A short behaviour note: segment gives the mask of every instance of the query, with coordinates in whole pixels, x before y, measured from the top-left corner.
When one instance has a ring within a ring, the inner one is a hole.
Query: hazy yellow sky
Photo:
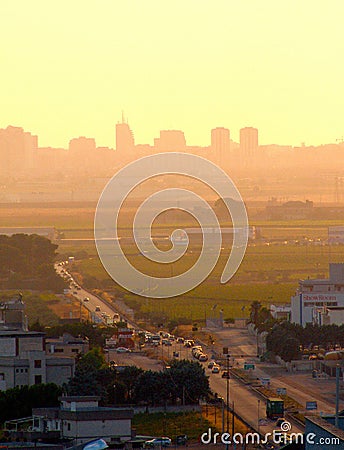
[[[98,145],[114,146],[114,127],[123,109],[135,134],[136,143],[152,143],[160,129],[183,129],[189,145],[208,145],[210,138],[210,129],[216,126],[230,127],[232,139],[238,140],[239,128],[254,125],[260,130],[260,143],[298,144],[302,141],[311,144],[333,142],[344,134],[343,108],[344,104],[344,35],[343,30],[344,0],[115,0],[0,0],[0,101],[0,128],[13,124],[39,135],[39,145],[67,146],[70,138],[82,135],[96,138]]]

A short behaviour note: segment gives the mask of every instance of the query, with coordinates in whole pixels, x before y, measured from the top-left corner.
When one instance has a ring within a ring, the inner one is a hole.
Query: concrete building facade
[[[329,267],[329,279],[311,279],[299,280],[299,286],[295,294],[291,299],[291,322],[304,326],[308,323],[314,323],[314,311],[319,308],[344,307],[344,263],[331,263]]]
[[[74,358],[57,358],[46,354],[45,347],[45,334],[41,332],[27,331],[27,321],[24,312],[24,304],[20,295],[18,299],[7,302],[0,303],[0,389],[4,390],[20,386],[31,385],[45,383],[54,383],[61,385],[66,382],[73,376],[75,364]]]

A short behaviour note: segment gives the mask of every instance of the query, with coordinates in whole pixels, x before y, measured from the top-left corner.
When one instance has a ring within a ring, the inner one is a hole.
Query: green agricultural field
[[[126,292],[115,284],[108,275],[96,256],[76,263],[75,270],[85,276],[91,276],[103,282],[107,290],[114,292],[114,298],[120,292],[126,303],[138,313],[145,315],[151,313],[161,314],[170,319],[174,319],[183,317],[193,321],[202,320],[207,316],[211,315],[213,305],[217,303],[217,311],[223,309],[225,317],[247,317],[250,303],[255,299],[265,305],[273,303],[289,303],[297,287],[298,279],[310,277],[326,277],[328,273],[328,261],[343,261],[343,246],[332,247],[289,245],[256,245],[248,248],[244,259],[235,277],[226,284],[222,285],[219,281],[225,262],[229,256],[229,252],[224,250],[216,267],[207,280],[193,290],[181,296],[171,299],[146,299]],[[151,274],[156,266],[148,261],[132,246],[127,246],[124,250],[134,265]],[[188,266],[187,262],[180,262],[178,271],[173,265],[166,265],[159,269],[159,276],[173,276],[180,270],[185,270]],[[193,260],[195,255],[191,254],[189,258]]]

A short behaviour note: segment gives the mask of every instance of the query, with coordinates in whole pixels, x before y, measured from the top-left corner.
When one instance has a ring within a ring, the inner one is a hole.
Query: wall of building
[[[63,437],[76,439],[78,444],[96,438],[100,436],[106,440],[107,438],[116,437],[127,438],[127,439],[131,438],[131,419],[117,419],[115,420],[102,420],[98,421],[94,420],[82,421],[73,421],[63,420]]]

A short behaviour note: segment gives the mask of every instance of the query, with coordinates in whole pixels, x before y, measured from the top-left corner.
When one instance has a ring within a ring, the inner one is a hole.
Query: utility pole
[[[230,357],[229,353],[227,353],[226,358],[226,368],[227,372],[226,383],[226,395],[227,411],[227,415],[226,432],[229,433],[229,402],[230,398],[229,393],[229,357]],[[229,445],[227,442],[226,447],[227,450],[229,449]]]

